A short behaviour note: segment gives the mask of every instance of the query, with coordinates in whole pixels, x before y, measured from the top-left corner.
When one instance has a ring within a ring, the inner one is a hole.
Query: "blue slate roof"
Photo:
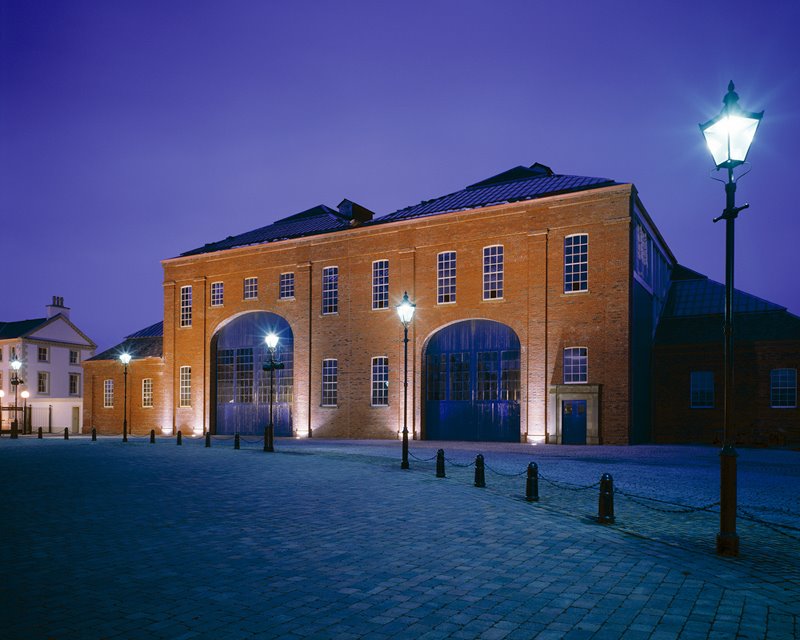
[[[619,184],[607,178],[584,177],[554,174],[550,167],[537,163],[529,167],[519,166],[468,186],[457,192],[420,203],[372,220],[357,220],[355,215],[347,215],[347,207],[338,211],[323,204],[277,221],[269,225],[215,242],[179,254],[183,257],[313,235],[339,231],[350,228],[357,221],[363,221],[365,225],[375,225],[426,216],[519,201]]]
[[[124,337],[124,341],[89,359],[93,361],[98,360],[117,360],[122,353],[129,353],[133,360],[151,357],[162,357],[163,351],[163,320]]]
[[[132,338],[163,337],[163,320],[156,323],[129,335],[124,338]]]
[[[0,339],[9,339],[23,337],[41,325],[47,322],[48,318],[39,318],[35,319],[9,322],[0,322]]]
[[[724,314],[725,287],[721,284],[704,277],[696,279],[678,280],[671,283],[669,294],[665,309],[665,315],[672,317]],[[750,313],[774,311],[786,311],[785,307],[767,301],[737,289],[734,293],[734,313]]]

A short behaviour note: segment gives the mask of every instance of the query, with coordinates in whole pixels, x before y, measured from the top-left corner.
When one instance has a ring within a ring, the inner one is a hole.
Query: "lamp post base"
[[[739,537],[736,531],[737,491],[737,460],[738,454],[732,444],[725,444],[720,452],[720,483],[721,487],[720,502],[720,530],[716,539],[717,554],[722,556],[735,557],[739,555]]]

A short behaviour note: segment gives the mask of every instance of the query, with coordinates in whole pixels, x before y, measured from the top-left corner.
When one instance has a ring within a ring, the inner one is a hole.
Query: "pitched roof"
[[[124,341],[89,359],[89,361],[104,360],[117,360],[122,353],[130,353],[132,360],[152,357],[163,357],[163,322],[158,322],[125,337]]]
[[[536,163],[529,167],[519,166],[468,186],[457,192],[422,202],[369,221],[357,219],[367,225],[376,225],[420,217],[568,193],[618,184],[611,179],[554,174],[549,167]],[[181,253],[180,257],[189,256],[343,230],[351,228],[357,214],[347,215],[347,208],[337,211],[323,204],[312,208],[277,221],[269,225],[215,242]]]
[[[673,279],[666,304],[664,314],[671,317],[711,315],[724,313],[725,293],[725,286],[703,276],[692,279]],[[734,313],[749,313],[786,310],[786,308],[737,289],[733,292]]]
[[[48,318],[34,319],[10,322],[0,322],[0,339],[9,339],[23,337],[48,321]]]

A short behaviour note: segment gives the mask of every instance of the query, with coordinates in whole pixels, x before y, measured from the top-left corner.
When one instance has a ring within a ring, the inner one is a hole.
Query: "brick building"
[[[130,364],[135,379],[161,379],[161,405],[132,421],[134,432],[159,429],[164,433],[261,433],[267,420],[269,383],[264,335],[277,332],[280,340],[275,357],[286,366],[275,378],[275,435],[305,437],[396,438],[403,427],[403,331],[394,309],[406,290],[417,308],[409,333],[409,430],[415,438],[599,444],[648,442],[653,438],[651,366],[653,340],[667,297],[676,262],[632,186],[607,179],[560,175],[537,163],[530,167],[517,167],[450,194],[379,217],[348,199],[335,209],[320,205],[261,228],[209,244],[164,261],[164,319],[160,358]],[[122,344],[87,364],[92,379],[121,385],[121,364],[108,360],[128,345]],[[117,407],[102,409],[87,391],[87,419],[101,430],[122,431]]]

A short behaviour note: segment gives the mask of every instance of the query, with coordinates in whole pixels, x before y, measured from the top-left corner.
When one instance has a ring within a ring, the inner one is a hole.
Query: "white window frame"
[[[50,395],[50,377],[49,372],[45,371],[37,371],[37,395]]]
[[[74,397],[79,397],[81,394],[81,375],[78,373],[68,373],[68,385],[69,383],[68,392],[69,396]],[[73,393],[73,381],[75,381],[75,390]]]
[[[588,264],[589,258],[588,254],[589,238],[589,234],[585,232],[568,235],[564,237],[563,250],[563,290],[565,294],[581,293],[585,293],[589,291],[588,282]],[[569,282],[569,288],[568,290],[567,257],[567,240],[571,238],[585,237],[585,247],[585,254],[584,259],[578,262],[571,262],[569,266],[573,267],[585,265],[585,270],[586,276],[585,280],[582,284],[579,277],[577,281],[580,287],[575,289],[575,270],[570,274],[570,278],[574,278]]]
[[[789,367],[783,367],[770,370],[770,408],[777,409],[792,409],[797,408],[797,369]],[[791,398],[787,398],[784,404],[780,398],[781,392],[785,392],[788,394],[793,392],[794,396],[794,403],[789,404]],[[777,373],[778,380],[775,379]],[[776,399],[776,395],[780,396]]]
[[[192,285],[186,285],[181,287],[180,294],[180,328],[187,328],[192,326]]]
[[[184,408],[191,407],[191,366],[181,366],[179,373],[179,407]]]
[[[383,310],[389,308],[389,259],[380,259],[372,262],[372,310]]]
[[[690,371],[690,409],[713,409],[716,401],[714,372],[706,370],[699,370],[695,371]],[[711,380],[710,395],[710,404],[701,402],[695,398],[696,394],[699,396],[701,392],[706,393],[705,387],[701,388],[699,386],[700,379],[699,378],[700,374],[710,375]]]
[[[588,383],[588,348],[585,346],[570,346],[564,348],[562,354],[562,358],[563,380],[564,384],[584,384]],[[567,352],[578,351],[578,356],[585,359],[586,372],[582,375],[580,371],[567,371]]]
[[[258,276],[250,276],[243,279],[243,300],[258,300]]]
[[[76,365],[80,364],[80,350],[69,350],[69,365]]]
[[[483,300],[487,301],[494,300],[502,300],[504,296],[504,247],[501,243],[483,247]],[[499,250],[494,252],[494,256],[492,250]],[[492,293],[496,295],[489,295]]]
[[[153,408],[153,378],[142,378],[142,387],[141,404],[142,408]]]
[[[389,395],[388,391],[389,379],[389,360],[387,356],[376,356],[371,359],[371,406],[376,407],[383,407],[389,405]]]
[[[37,362],[46,363],[50,362],[50,352],[49,347],[45,346],[37,346]],[[44,355],[44,357],[41,356]]]
[[[295,276],[294,272],[285,272],[280,274],[279,279],[279,299],[284,300],[291,300],[295,299]]]
[[[210,307],[220,307],[224,305],[224,282],[220,281],[212,282],[210,286]]]
[[[322,315],[334,315],[338,314],[338,295],[339,269],[337,265],[331,265],[322,269]]]
[[[107,409],[114,407],[114,379],[105,379],[103,385],[103,407]]]
[[[329,358],[323,359],[322,364],[321,406],[326,407],[334,407],[338,406],[338,359]]]
[[[436,270],[437,278],[437,304],[455,304],[457,300],[457,252],[453,250],[441,252],[437,254]],[[452,287],[452,293],[444,293],[444,287],[448,288]],[[452,259],[443,262],[442,256],[452,256]]]

